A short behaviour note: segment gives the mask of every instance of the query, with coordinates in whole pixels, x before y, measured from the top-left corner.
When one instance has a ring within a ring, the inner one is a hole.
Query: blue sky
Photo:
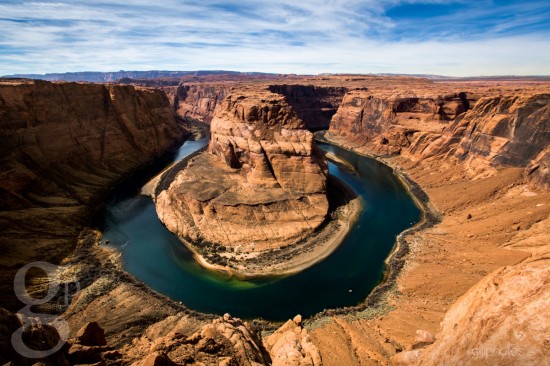
[[[550,1],[442,0],[300,0],[265,1],[177,0],[78,0],[24,1],[0,0],[0,74],[84,71],[147,70],[151,69],[174,70],[217,69],[290,73],[428,73],[454,76],[512,74],[519,75],[550,74]]]

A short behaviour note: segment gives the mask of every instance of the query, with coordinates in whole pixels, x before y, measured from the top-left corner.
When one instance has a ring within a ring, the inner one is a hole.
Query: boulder
[[[79,330],[76,336],[80,344],[87,346],[104,346],[107,344],[105,336],[104,331],[98,324],[97,322],[88,322]]]
[[[271,335],[264,339],[264,345],[269,352],[271,357],[273,366],[318,366],[322,365],[322,358],[319,350],[312,342],[309,334],[306,329],[302,328],[301,323],[301,316],[297,315],[293,320],[289,320]]]
[[[143,366],[176,366],[178,365],[174,362],[167,356],[163,354],[156,353],[152,353],[143,360],[140,365]]]

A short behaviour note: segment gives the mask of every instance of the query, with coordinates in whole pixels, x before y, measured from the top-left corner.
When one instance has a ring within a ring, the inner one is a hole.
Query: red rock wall
[[[269,90],[275,93],[280,94],[285,96],[287,101],[292,107],[299,118],[303,120],[308,129],[313,130],[328,129],[332,117],[336,112],[342,101],[343,97],[348,90],[343,87],[328,87],[309,85],[290,85],[284,84],[282,85],[273,85],[269,86]]]
[[[0,175],[2,181],[0,205],[4,209],[15,209],[39,206],[56,206],[55,202],[49,202],[47,197],[55,197],[61,200],[71,200],[72,204],[89,204],[122,176],[180,144],[183,139],[183,131],[177,126],[166,97],[161,91],[141,89],[125,86],[68,83],[58,84],[41,81],[34,81],[14,85],[0,83],[0,152],[2,169]]]
[[[408,148],[413,140],[412,135],[422,131],[421,124],[428,123],[440,130],[459,115],[470,107],[471,102],[465,93],[444,96],[424,97],[377,96],[366,90],[353,90],[346,94],[341,106],[332,119],[329,130],[328,136],[345,140],[350,143],[366,147],[376,154],[387,155],[399,154],[403,148]]]
[[[463,133],[454,155],[460,160],[473,164],[477,161],[495,167],[503,166],[525,167],[531,164],[550,144],[550,95],[544,94],[525,97],[512,96],[508,97],[486,98],[481,99],[472,110],[465,114],[463,119],[455,126],[455,134]]]
[[[327,138],[378,155],[390,155],[401,154],[416,159],[424,159],[435,156],[452,156],[462,163],[470,176],[475,177],[481,174],[488,174],[496,168],[504,166],[526,167],[533,183],[541,187],[548,187],[550,179],[547,153],[550,140],[550,95],[545,94],[480,98],[478,102],[468,98],[464,93],[443,97],[436,96],[428,98],[411,98],[375,96],[368,91],[356,90],[349,92],[344,98],[342,105],[332,119]]]
[[[209,150],[233,168],[241,168],[246,173],[248,181],[255,185],[264,185],[268,187],[280,187],[284,189],[304,193],[326,193],[325,163],[317,150],[312,133],[306,130],[304,123],[287,103],[284,97],[266,92],[259,92],[253,95],[230,95],[221,104],[212,123]]]
[[[228,92],[228,87],[221,84],[197,84],[187,83],[182,84],[177,87],[164,88],[178,117],[183,118],[188,118],[200,121],[209,124],[213,117],[215,108],[223,99]]]
[[[15,270],[23,264],[36,260],[56,262],[68,255],[75,244],[81,227],[89,222],[92,208],[121,178],[180,144],[184,137],[184,131],[177,125],[165,94],[158,90],[137,89],[131,86],[66,83],[52,83],[44,81],[8,81],[0,81],[0,203],[0,250],[3,254],[0,258],[1,305],[14,310],[19,308],[12,293],[12,281]]]

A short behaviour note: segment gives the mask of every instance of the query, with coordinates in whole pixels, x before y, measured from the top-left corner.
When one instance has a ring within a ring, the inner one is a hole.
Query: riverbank
[[[409,195],[421,212],[421,219],[413,226],[405,230],[398,235],[393,249],[384,262],[386,265],[383,278],[377,286],[373,289],[363,303],[351,308],[339,309],[335,311],[329,311],[329,313],[345,314],[355,311],[362,311],[369,307],[383,306],[387,293],[393,287],[398,276],[406,261],[406,256],[410,251],[408,240],[413,234],[429,228],[435,225],[441,221],[441,215],[430,203],[429,197],[419,184],[410,178],[406,172],[402,170],[400,166],[393,164],[386,159],[357,149],[336,139],[326,138],[325,130],[315,134],[318,141],[334,145],[357,154],[377,161],[391,168],[392,172],[406,189]],[[331,153],[327,153],[327,159],[331,159],[349,169],[354,170],[353,166]],[[320,313],[316,317],[321,317],[327,314]]]
[[[332,254],[341,244],[357,220],[363,208],[363,201],[344,182],[330,175],[328,182],[331,208],[323,225],[311,235],[305,239],[293,244],[273,250],[269,250],[248,254],[232,252],[226,252],[222,255],[231,266],[212,263],[205,257],[211,253],[199,249],[196,245],[180,237],[184,245],[192,252],[195,259],[200,265],[210,270],[222,273],[227,276],[243,279],[251,279],[256,278],[286,276],[298,273],[320,262]]]
[[[394,266],[384,287],[380,286],[366,300],[373,306],[367,306],[361,311],[327,314],[332,316],[316,317],[309,326],[315,343],[321,351],[325,365],[358,364],[373,362],[384,365],[390,365],[390,357],[399,352],[414,349],[416,330],[425,330],[437,335],[441,322],[450,308],[479,281],[496,269],[521,263],[533,252],[535,246],[517,245],[536,230],[540,236],[540,225],[548,225],[550,193],[531,189],[523,178],[521,169],[513,168],[498,169],[495,176],[472,180],[468,179],[459,164],[451,159],[434,158],[416,161],[406,156],[376,158],[389,166],[407,182],[415,198],[419,199],[433,216],[425,216],[425,223],[400,235],[397,246],[389,260]],[[358,146],[342,146],[368,157],[370,153]],[[518,250],[509,250],[512,246]]]
[[[227,276],[243,279],[247,279],[263,277],[286,276],[300,272],[320,262],[334,252],[341,244],[356,222],[363,208],[363,203],[350,187],[336,177],[330,176],[327,181],[330,194],[329,201],[330,208],[324,223],[311,235],[306,238],[287,246],[250,253],[242,253],[235,250],[217,251],[215,258],[221,257],[226,264],[214,263],[207,258],[213,256],[209,246],[198,246],[181,237],[182,242],[192,253],[197,263],[210,270],[222,273]],[[205,149],[202,149],[183,159],[150,181],[141,193],[146,192],[154,197],[168,187],[174,173],[186,167],[193,158],[202,153]]]

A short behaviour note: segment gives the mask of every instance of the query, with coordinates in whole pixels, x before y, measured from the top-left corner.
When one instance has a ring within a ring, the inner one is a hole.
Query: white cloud
[[[431,73],[453,75],[500,74],[550,74],[550,45],[547,31],[521,34],[498,34],[523,25],[528,19],[508,20],[479,37],[442,37],[443,31],[433,37],[396,37],[402,26],[383,14],[386,8],[401,3],[446,3],[442,0],[368,1],[349,0],[283,1],[271,2],[244,0],[238,2],[206,1],[90,1],[78,0],[68,3],[40,1],[31,2],[5,1],[0,7],[0,74],[58,72],[92,70],[96,71],[163,69],[183,70],[222,69],[292,73],[361,72]],[[451,19],[443,17],[429,27],[442,27]],[[406,27],[423,26],[421,22]]]

